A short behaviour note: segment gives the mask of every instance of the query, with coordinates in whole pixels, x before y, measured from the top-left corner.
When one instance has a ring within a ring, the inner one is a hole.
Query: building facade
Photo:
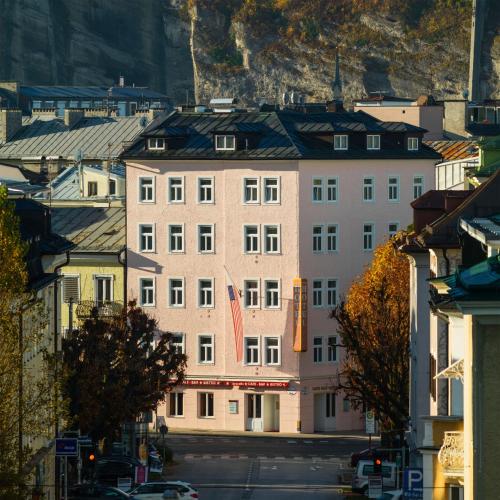
[[[127,299],[136,298],[158,321],[160,330],[174,332],[173,344],[189,356],[185,383],[168,396],[166,404],[158,411],[171,427],[247,431],[313,432],[361,428],[363,416],[336,390],[342,349],[330,311],[371,259],[374,246],[410,223],[409,202],[434,184],[434,164],[439,155],[421,143],[424,130],[405,124],[384,124],[363,113],[306,113],[288,109],[279,111],[212,113],[175,113],[152,125],[122,156],[127,163]],[[242,339],[236,342],[232,310],[238,300],[241,309]]]

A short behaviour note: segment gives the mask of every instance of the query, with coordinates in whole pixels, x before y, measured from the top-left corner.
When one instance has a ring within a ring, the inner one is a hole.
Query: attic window
[[[367,135],[367,150],[380,150],[380,135]]]
[[[148,149],[151,150],[164,150],[166,149],[166,145],[165,140],[164,138],[149,138],[148,143]]]
[[[235,135],[215,135],[215,149],[219,151],[235,151],[236,147]]]
[[[348,148],[348,136],[344,134],[342,135],[334,135],[334,150],[347,150]]]
[[[419,139],[416,137],[409,137],[408,140],[408,150],[411,151],[418,151],[419,147]]]

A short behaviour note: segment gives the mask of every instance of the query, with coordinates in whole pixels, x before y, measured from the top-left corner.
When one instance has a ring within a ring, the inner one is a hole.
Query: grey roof
[[[166,100],[167,96],[146,87],[94,86],[20,86],[20,94],[35,99],[103,99],[112,98],[139,99],[143,98],[148,99],[155,99]]]
[[[440,155],[424,144],[416,151],[406,151],[404,138],[408,133],[421,138],[425,129],[401,122],[383,122],[363,112],[299,112],[286,109],[278,111],[216,113],[212,112],[171,112],[155,119],[123,154],[122,158],[232,159],[251,159],[256,160],[267,159],[347,159],[426,158],[439,159]],[[214,135],[218,133],[232,133],[242,140],[235,151],[215,151],[214,146]],[[167,148],[160,151],[151,151],[146,148],[147,137],[164,137],[173,139]],[[334,150],[332,146],[332,137],[334,133],[349,134],[349,149],[345,151]],[[380,134],[382,138],[382,146],[380,151],[366,151],[366,133]]]
[[[488,217],[476,217],[464,219],[461,219],[460,223],[461,227],[477,240],[489,246],[500,247],[500,214]]]
[[[17,196],[32,195],[46,191],[48,191],[49,187],[35,184],[31,184],[28,180],[24,181],[15,180],[9,179],[4,179],[0,178],[0,186],[2,185],[6,186],[8,191],[8,195]]]
[[[0,159],[16,159],[26,157],[56,156],[72,160],[79,149],[83,152],[84,158],[91,159],[106,159],[110,157],[117,157],[122,151],[122,142],[133,140],[143,129],[143,117],[84,117],[71,128],[67,127],[62,119],[55,118],[46,120],[34,117],[23,118],[23,126],[10,141],[0,146]]]
[[[125,247],[125,207],[58,207],[52,209],[52,230],[75,244],[74,253],[118,253]]]

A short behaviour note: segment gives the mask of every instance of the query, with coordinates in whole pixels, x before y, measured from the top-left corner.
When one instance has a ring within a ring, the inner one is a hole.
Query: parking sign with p
[[[403,482],[404,498],[407,499],[418,500],[422,500],[423,496],[423,470],[420,468],[405,468],[404,473]]]

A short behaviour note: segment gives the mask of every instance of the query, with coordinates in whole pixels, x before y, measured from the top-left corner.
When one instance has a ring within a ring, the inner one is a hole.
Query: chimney
[[[120,75],[119,80],[119,87],[123,87],[122,88],[126,85],[125,84],[124,76]]]
[[[110,172],[111,162],[109,159],[105,159],[107,160],[103,160],[102,165],[102,167],[103,171],[107,173]]]
[[[13,109],[0,109],[0,144],[4,143],[11,139],[22,127],[22,114],[21,110]]]
[[[68,109],[68,108],[64,110],[64,124],[69,128],[73,128],[84,116],[84,111],[79,109]]]

